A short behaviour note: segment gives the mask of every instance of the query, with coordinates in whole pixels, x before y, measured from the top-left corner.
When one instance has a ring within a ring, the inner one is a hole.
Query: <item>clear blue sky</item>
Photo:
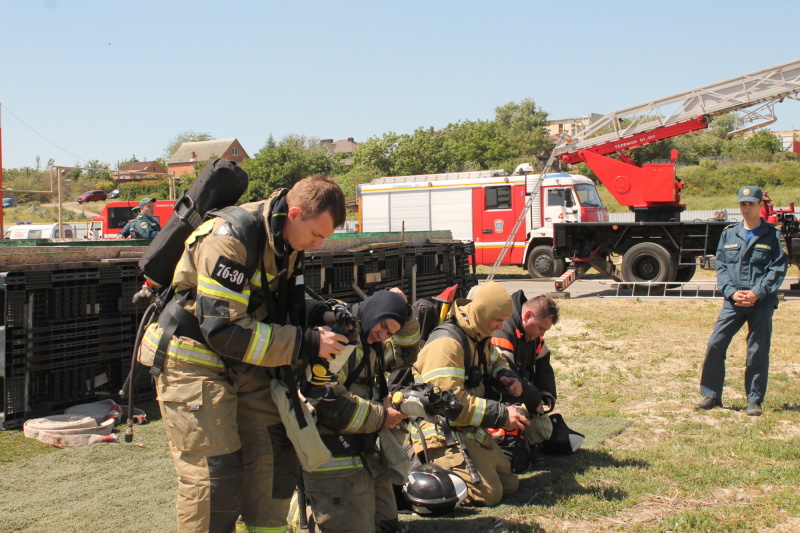
[[[277,140],[288,134],[361,141],[392,131],[406,134],[421,126],[439,128],[460,120],[492,120],[496,107],[530,97],[554,119],[610,112],[800,58],[798,35],[800,1],[704,0],[662,2],[598,0],[546,1],[364,1],[336,2],[218,1],[0,0],[0,95],[4,168],[35,167],[37,154],[43,167],[50,158],[65,166],[96,159],[111,165],[135,155],[140,160],[159,158],[175,135],[190,129],[220,138],[238,138],[248,153],[254,155],[272,134]],[[800,101],[787,101],[775,107],[779,119],[772,131],[800,129]]]

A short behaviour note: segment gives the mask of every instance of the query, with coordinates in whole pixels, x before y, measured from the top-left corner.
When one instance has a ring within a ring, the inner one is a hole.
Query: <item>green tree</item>
[[[3,187],[10,190],[4,191],[3,196],[14,198],[18,203],[39,202],[49,202],[51,197],[50,193],[24,192],[17,191],[46,191],[50,189],[50,171],[41,172],[28,167],[17,169],[3,169]]]
[[[400,141],[401,136],[393,132],[389,132],[380,137],[373,137],[362,143],[355,149],[353,159],[355,168],[363,168],[372,169],[382,176],[392,175],[392,170],[395,165],[395,152]]]
[[[314,174],[320,174],[331,175],[342,171],[338,168],[342,165],[329,156],[317,143],[316,147],[305,148],[298,145],[298,136],[289,136],[275,146],[267,145],[258,152],[253,157],[242,162],[242,168],[249,174],[249,185],[242,201],[253,201],[266,198],[276,189],[284,187],[290,187],[299,180]]]
[[[392,173],[396,175],[408,175],[432,173],[440,173],[457,170],[460,162],[457,149],[447,130],[436,131],[432,128],[425,129],[419,128],[411,135],[402,135],[395,151],[395,158]]]
[[[551,151],[554,143],[547,133],[546,126],[548,114],[536,105],[533,99],[527,98],[518,103],[510,102],[495,109],[495,120],[499,126],[508,130],[511,141],[521,157],[530,159]]]
[[[747,151],[758,154],[759,153],[763,153],[774,154],[780,151],[782,147],[781,140],[768,130],[759,130],[747,139],[745,144]]]
[[[493,168],[498,168],[502,162],[523,157],[518,145],[509,133],[509,129],[504,127],[497,121],[482,121],[472,122],[468,121],[450,126],[451,134],[450,138],[459,156],[459,171],[477,170]]]
[[[84,171],[79,178],[83,181],[101,182],[102,181],[114,181],[112,174],[107,170],[111,167],[108,163],[104,163],[97,160],[91,160],[87,162],[86,166],[89,170]]]
[[[167,161],[174,154],[181,145],[187,142],[194,142],[212,140],[213,138],[210,133],[200,133],[192,130],[188,130],[177,134],[177,135],[170,141],[165,149],[163,156]]]

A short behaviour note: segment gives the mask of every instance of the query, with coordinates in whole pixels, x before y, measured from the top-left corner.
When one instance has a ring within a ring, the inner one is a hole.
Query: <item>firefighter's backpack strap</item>
[[[445,337],[453,338],[459,341],[462,347],[464,354],[465,370],[469,371],[472,366],[470,344],[466,334],[456,323],[451,320],[448,320],[438,325],[430,334],[425,344],[427,344],[438,338]]]
[[[232,206],[212,211],[208,215],[219,217],[230,223],[234,232],[234,237],[241,242],[251,246],[254,243],[259,243],[256,253],[248,252],[245,267],[245,271],[249,279],[255,272],[258,267],[263,251],[262,246],[260,246],[262,240],[261,235],[264,231],[263,218],[259,210],[253,211],[249,211],[237,206]]]
[[[206,341],[199,326],[197,317],[184,309],[183,305],[190,294],[185,293],[175,295],[165,306],[159,317],[158,322],[164,331],[157,347],[150,373],[154,377],[161,374],[167,354],[169,343],[174,335],[188,337],[205,344]],[[248,253],[245,266],[245,273],[248,279],[252,278],[258,266],[262,254],[261,249],[261,236],[259,232],[263,230],[262,217],[259,211],[248,211],[236,205],[209,212],[208,216],[216,216],[225,220],[230,223],[234,233],[234,237],[244,243],[259,243],[258,253]]]

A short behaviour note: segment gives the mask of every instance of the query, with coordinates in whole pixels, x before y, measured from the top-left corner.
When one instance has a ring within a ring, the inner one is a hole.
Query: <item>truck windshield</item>
[[[591,185],[583,184],[576,184],[575,187],[578,197],[582,206],[587,207],[604,207],[595,187]]]
[[[130,219],[135,218],[131,210],[131,207],[126,206],[122,207],[113,207],[108,209],[109,217],[108,225],[110,229],[120,229],[124,227]]]

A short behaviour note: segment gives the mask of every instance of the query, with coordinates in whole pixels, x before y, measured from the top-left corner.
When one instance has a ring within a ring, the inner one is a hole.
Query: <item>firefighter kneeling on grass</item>
[[[417,361],[413,366],[415,381],[419,383],[431,383],[443,390],[452,389],[463,407],[461,414],[447,425],[423,420],[419,426],[424,442],[419,433],[412,430],[412,442],[415,454],[454,472],[466,482],[468,490],[464,505],[497,505],[504,495],[514,493],[518,487],[518,477],[511,471],[509,462],[486,428],[502,427],[511,430],[523,430],[529,423],[521,408],[486,399],[487,387],[495,386],[517,397],[522,391],[520,379],[504,364],[489,340],[493,332],[503,327],[503,322],[511,316],[513,309],[511,297],[499,283],[490,282],[480,286],[473,300],[456,300],[447,319],[465,334],[460,340],[453,334],[437,334],[443,325],[437,327],[420,352]],[[474,464],[474,471],[470,472],[469,460]]]
[[[392,483],[403,484],[408,474],[408,463],[399,441],[405,438],[405,433],[395,429],[407,416],[391,405],[385,376],[386,372],[409,367],[416,357],[419,339],[419,324],[411,313],[404,294],[398,289],[377,291],[365,300],[350,307],[350,311],[357,321],[359,343],[335,376],[313,368],[302,391],[317,410],[319,433],[334,459],[311,470],[303,469],[300,503],[304,495],[308,504],[308,531],[320,533],[395,533],[401,530]],[[292,522],[300,521],[293,516]]]
[[[279,189],[267,200],[243,204],[240,211],[247,217],[231,222],[221,216],[204,221],[185,242],[185,249],[172,280],[175,294],[160,315],[158,322],[147,328],[139,353],[139,361],[154,368],[158,400],[178,477],[177,519],[179,532],[285,532],[290,500],[299,479],[300,463],[280,414],[273,393],[279,383],[274,379],[279,366],[285,382],[292,384],[291,367],[314,358],[328,359],[342,351],[347,338],[323,327],[308,328],[317,314],[326,312],[328,307],[318,301],[307,305],[303,275],[304,250],[319,246],[345,219],[344,196],[336,183],[322,176],[313,176],[297,182],[291,190]]]

